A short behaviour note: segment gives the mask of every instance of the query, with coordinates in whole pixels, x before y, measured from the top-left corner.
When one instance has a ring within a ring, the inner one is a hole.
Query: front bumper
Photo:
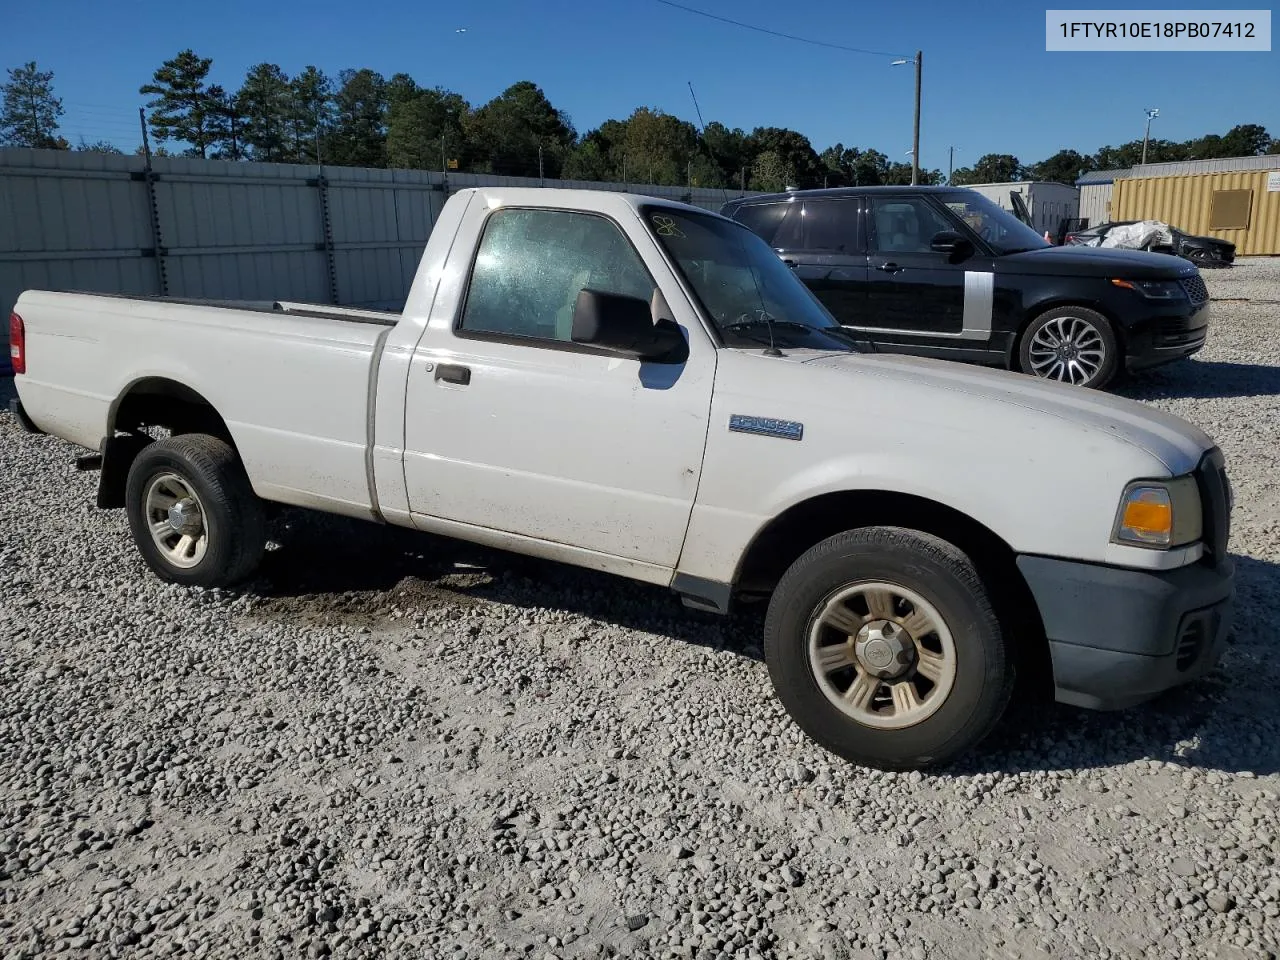
[[[1213,669],[1223,653],[1231,627],[1234,597],[1234,565],[1229,558],[1215,566],[1199,563],[1168,571],[1143,571],[1026,555],[1016,561],[1038,605],[1050,647],[1056,700],[1077,706],[1102,710],[1119,709],[1141,703],[1169,689],[1200,678]]]
[[[1155,367],[1195,354],[1203,348],[1207,338],[1211,311],[1210,302],[1206,301],[1193,307],[1187,305],[1186,312],[1151,317],[1128,329],[1125,356],[1127,370],[1133,371]]]
[[[20,426],[28,433],[39,434],[44,433],[34,423],[27,414],[19,398],[15,397],[10,399],[9,404],[10,413],[15,416]]]

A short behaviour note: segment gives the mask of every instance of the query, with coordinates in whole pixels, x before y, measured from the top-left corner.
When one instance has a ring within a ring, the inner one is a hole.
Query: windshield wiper
[[[857,343],[865,342],[871,352],[878,352],[874,343],[868,339],[861,338],[839,326],[827,327],[816,327],[796,321],[778,320],[766,320],[762,318],[732,323],[721,327],[722,331],[742,334],[742,331],[766,325],[775,330],[790,330],[813,334],[825,335],[849,344],[852,350]],[[797,346],[794,342],[791,346]]]
[[[762,326],[769,326],[786,329],[807,331],[816,329],[800,322],[783,320],[769,320],[762,318],[740,321],[725,325],[721,329],[727,331],[737,331]]]
[[[841,326],[835,327],[821,328],[821,332],[836,338],[844,340],[852,345],[865,344],[871,353],[878,353],[878,349],[873,341],[868,337],[855,334]]]

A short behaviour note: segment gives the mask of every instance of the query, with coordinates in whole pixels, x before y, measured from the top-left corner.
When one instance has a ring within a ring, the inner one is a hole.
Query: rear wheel
[[[1119,348],[1114,331],[1106,317],[1089,308],[1070,306],[1052,309],[1038,316],[1025,331],[1019,346],[1020,370],[1042,379],[1058,381],[1091,388],[1102,388],[1112,381],[1119,366]]]
[[[266,531],[263,506],[253,491],[236,452],[225,442],[210,435],[186,434],[151,443],[138,454],[130,468],[126,485],[126,506],[133,539],[148,566],[163,580],[204,588],[230,586],[248,577],[256,569],[265,547]]]
[[[918,769],[946,761],[970,749],[985,737],[1000,717],[1012,692],[1013,666],[987,592],[969,558],[954,545],[930,535],[901,528],[879,527],[843,532],[815,546],[793,564],[774,591],[766,621],[765,654],[775,691],[794,720],[817,743],[849,761],[882,769]]]

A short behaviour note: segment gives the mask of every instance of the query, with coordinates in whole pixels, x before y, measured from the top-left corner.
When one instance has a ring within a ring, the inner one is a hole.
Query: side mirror
[[[930,246],[933,251],[950,255],[953,261],[961,260],[973,255],[975,251],[972,242],[959,233],[952,231],[943,231],[934,235],[930,242]]]
[[[573,314],[571,336],[572,342],[599,347],[644,362],[681,363],[688,358],[687,344],[678,325],[666,318],[654,322],[651,304],[647,300],[583,288],[578,295]]]

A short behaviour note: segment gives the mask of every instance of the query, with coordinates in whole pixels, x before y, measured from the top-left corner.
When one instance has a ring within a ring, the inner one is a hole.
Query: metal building
[[[1093,171],[1085,174],[1076,181],[1076,185],[1079,189],[1079,217],[1087,221],[1087,226],[1096,226],[1111,219],[1111,205],[1115,180],[1129,176],[1129,169],[1105,171]]]
[[[1074,186],[1054,182],[1038,181],[1013,182],[963,185],[967,189],[973,189],[999,205],[1003,209],[1016,214],[1012,195],[1019,195],[1031,218],[1033,227],[1041,234],[1047,231],[1056,236],[1063,219],[1078,217],[1080,191]]]
[[[1280,255],[1280,156],[1272,156],[1274,169],[1213,173],[1195,173],[1169,176],[1124,178],[1116,182],[1113,209],[1117,220],[1157,219],[1173,225],[1188,233],[1215,237],[1235,244],[1237,255]]]
[[[1211,194],[1225,188],[1213,186],[1213,178],[1228,174],[1248,175],[1261,174],[1261,187],[1253,187],[1255,199],[1267,191],[1267,172],[1280,172],[1280,154],[1215,159],[1176,161],[1138,165],[1129,168],[1086,173],[1075,182],[1080,191],[1080,218],[1087,218],[1091,227],[1108,221],[1154,218],[1163,220],[1189,232],[1222,237],[1235,242],[1232,234],[1242,228],[1222,232],[1208,228]],[[1258,221],[1254,226],[1246,229],[1245,246],[1237,245],[1240,255],[1249,255],[1280,245],[1272,226],[1274,240],[1266,236],[1264,221]],[[1162,188],[1132,187],[1128,181],[1147,180],[1173,181],[1180,181]],[[1190,197],[1191,181],[1202,181],[1195,189],[1195,199]],[[1186,196],[1186,206],[1172,199],[1172,194]],[[1123,208],[1117,205],[1121,192],[1127,197]],[[1263,213],[1270,208],[1260,199]],[[1270,253],[1280,253],[1279,249],[1270,249]]]

